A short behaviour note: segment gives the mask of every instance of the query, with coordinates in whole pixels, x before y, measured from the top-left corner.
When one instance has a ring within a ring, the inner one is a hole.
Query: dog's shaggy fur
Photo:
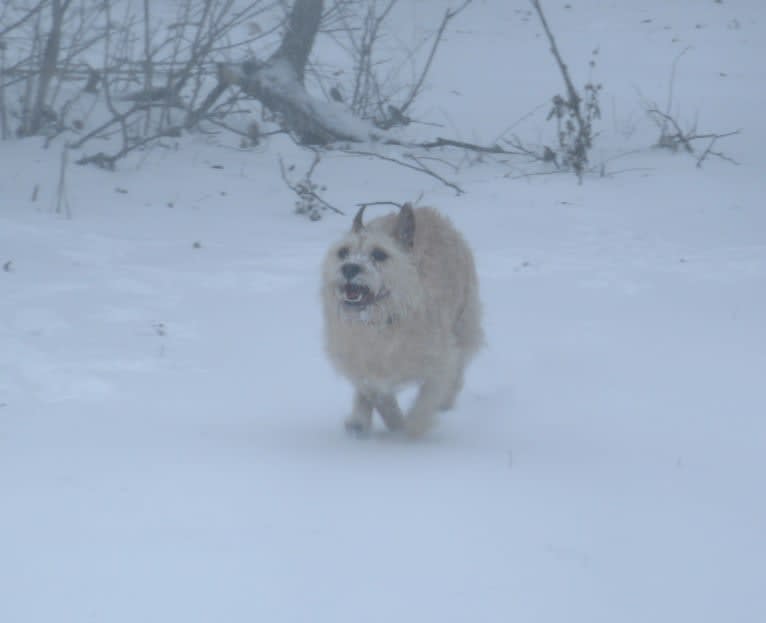
[[[329,250],[322,267],[322,295],[327,353],[337,368],[356,388],[352,412],[346,423],[347,430],[363,434],[371,429],[373,410],[377,410],[389,430],[405,429],[412,436],[422,435],[433,425],[436,411],[451,408],[462,386],[464,370],[483,342],[477,273],[471,251],[461,235],[446,218],[431,208],[413,208],[407,203],[398,214],[390,214],[363,224],[360,210],[349,233]],[[419,385],[419,392],[406,418],[401,414],[395,393],[407,384]]]

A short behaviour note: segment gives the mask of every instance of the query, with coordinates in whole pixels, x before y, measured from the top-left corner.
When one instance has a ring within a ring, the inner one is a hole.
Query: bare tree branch
[[[405,154],[405,156],[415,160],[416,164],[411,164],[398,159],[373,152],[345,149],[342,152],[350,155],[365,156],[375,158],[396,164],[403,167],[408,168],[427,175],[436,179],[448,187],[454,190],[458,196],[465,193],[457,184],[449,181],[429,168],[417,162],[417,159],[410,155]]]
[[[81,158],[75,164],[82,165],[93,163],[102,168],[113,170],[117,161],[133,151],[139,149],[164,137],[176,137],[180,136],[181,130],[177,127],[170,127],[163,130],[159,130],[154,134],[133,140],[127,139],[124,143],[123,147],[117,152],[110,155],[103,152]]]
[[[434,41],[428,56],[427,60],[419,77],[402,104],[398,109],[399,113],[404,114],[417,97],[421,90],[425,79],[429,71],[437,50],[442,39],[445,30],[449,22],[472,2],[472,0],[465,0],[462,5],[453,10],[448,9],[445,13],[440,25],[435,36]]]
[[[15,22],[0,30],[0,37],[2,37],[14,29],[19,27],[36,15],[42,10],[49,0],[41,0],[32,8],[25,10],[24,14]]]

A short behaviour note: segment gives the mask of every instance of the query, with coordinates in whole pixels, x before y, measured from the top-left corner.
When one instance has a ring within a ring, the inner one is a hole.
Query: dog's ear
[[[366,205],[362,205],[354,218],[351,231],[354,233],[358,233],[364,229],[363,221],[362,219],[363,215]]]
[[[411,203],[405,203],[401,208],[395,225],[394,234],[395,238],[401,243],[404,248],[408,250],[412,249],[414,243],[415,225],[414,211]]]

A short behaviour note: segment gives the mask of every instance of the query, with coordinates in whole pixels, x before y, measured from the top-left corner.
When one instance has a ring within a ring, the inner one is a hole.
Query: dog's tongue
[[[346,284],[344,290],[344,294],[345,298],[348,302],[357,303],[361,302],[364,298],[368,290],[366,287],[353,284]]]
[[[345,287],[345,296],[348,301],[355,302],[361,301],[363,296],[363,292],[362,288],[356,285],[352,284],[347,284]]]

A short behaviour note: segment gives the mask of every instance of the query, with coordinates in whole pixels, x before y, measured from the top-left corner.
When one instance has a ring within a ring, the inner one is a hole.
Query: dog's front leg
[[[405,422],[405,427],[408,434],[412,437],[421,437],[434,425],[436,417],[436,413],[444,399],[448,388],[443,380],[429,379],[424,382],[420,388],[419,392]]]
[[[374,405],[380,414],[385,426],[391,431],[395,431],[402,430],[405,425],[405,421],[395,395],[390,394],[376,396],[374,400]]]
[[[359,391],[357,389],[354,396],[352,412],[350,416],[346,419],[344,423],[346,431],[353,434],[362,435],[370,432],[372,425],[372,420],[373,404],[371,400]]]

